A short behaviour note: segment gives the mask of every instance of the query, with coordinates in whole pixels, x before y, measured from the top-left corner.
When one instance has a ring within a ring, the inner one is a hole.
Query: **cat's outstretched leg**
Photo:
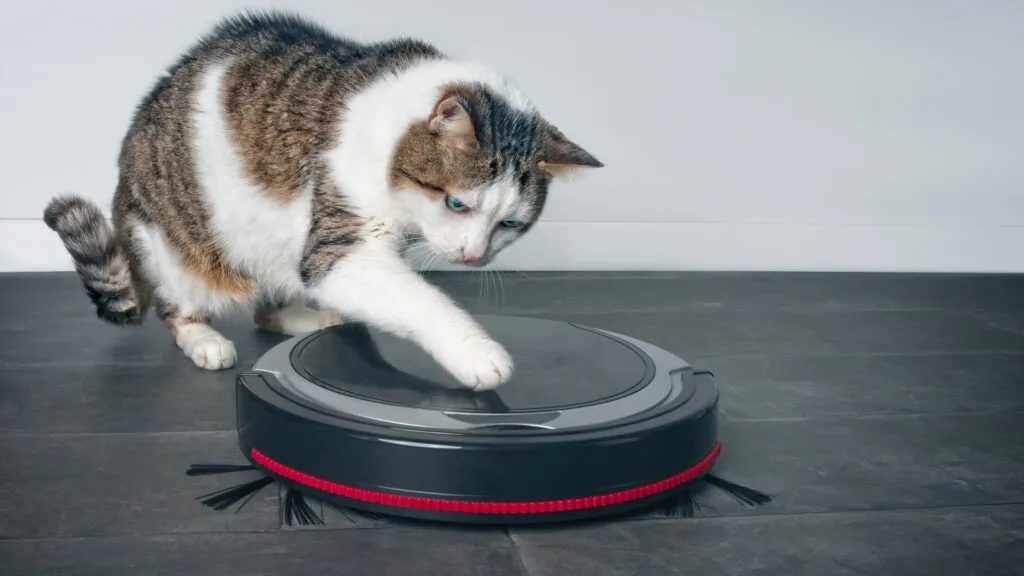
[[[495,341],[463,310],[441,291],[427,282],[407,266],[390,246],[383,242],[368,241],[352,249],[311,283],[310,294],[321,306],[337,311],[346,318],[367,323],[415,342],[465,386],[478,390],[492,389],[506,382],[513,374],[513,360],[503,347]]]

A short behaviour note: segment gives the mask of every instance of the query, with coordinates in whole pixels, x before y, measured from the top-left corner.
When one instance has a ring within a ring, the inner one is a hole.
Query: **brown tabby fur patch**
[[[396,147],[390,172],[390,182],[393,188],[402,187],[421,191],[434,198],[443,197],[448,191],[470,189],[486,182],[491,176],[491,152],[479,146],[471,150],[457,149],[446,144],[444,139],[430,131],[428,118],[411,125],[402,136]],[[439,100],[470,91],[467,87],[453,86],[442,91]]]
[[[302,265],[303,281],[319,279],[354,241],[361,223],[346,209],[337,191],[330,187],[316,158],[333,145],[339,117],[347,97],[383,75],[393,73],[420,60],[442,56],[436,49],[420,42],[404,40],[368,45],[345,41],[303,21],[285,16],[267,18],[249,15],[226,21],[174,64],[140,104],[124,140],[120,160],[121,182],[115,193],[113,211],[115,228],[123,246],[130,246],[130,223],[154,223],[181,260],[182,266],[215,290],[244,297],[253,295],[255,283],[244,271],[231,267],[212,233],[192,158],[194,98],[204,73],[211,65],[230,57],[231,63],[222,78],[222,100],[228,125],[249,178],[282,203],[293,199],[304,186],[313,186],[313,221]],[[128,254],[138,289],[145,290],[137,254]]]
[[[441,56],[436,50],[418,42],[402,41],[376,46],[374,58],[367,58],[368,50],[366,46],[334,41],[324,44],[307,39],[286,46],[255,40],[246,45],[247,51],[234,54],[232,63],[223,78],[223,100],[229,126],[249,178],[268,191],[271,196],[285,202],[293,198],[310,182],[317,168],[315,164],[319,154],[335,146],[341,112],[348,98],[383,74],[403,69],[423,59]]]
[[[227,120],[248,176],[276,199],[286,203],[300,193],[315,153],[332,144],[339,117],[341,105],[347,92],[343,75],[335,73],[326,55],[317,53],[309,46],[299,46],[294,50],[276,55],[248,54],[236,58],[223,77],[222,92]]]
[[[183,268],[201,279],[212,289],[241,296],[250,295],[254,289],[254,280],[230,266],[208,228],[208,221],[195,173],[191,150],[193,134],[191,125],[192,97],[202,72],[199,61],[181,65],[166,79],[155,87],[140,107],[124,141],[120,159],[121,183],[115,191],[113,211],[115,227],[124,240],[129,232],[124,226],[129,219],[143,223],[155,223],[177,253]],[[139,269],[138,255],[130,254],[134,271]]]

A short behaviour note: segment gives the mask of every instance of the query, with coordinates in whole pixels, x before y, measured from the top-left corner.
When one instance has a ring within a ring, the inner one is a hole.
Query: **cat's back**
[[[381,78],[425,60],[445,57],[433,46],[414,39],[388,39],[372,43],[356,42],[301,17],[281,12],[247,12],[222,20],[186,49],[140,100],[123,140],[120,161],[126,179],[150,184],[131,188],[141,194],[159,196],[161,203],[191,203],[199,186],[194,170],[207,162],[224,169],[225,154],[270,195],[293,198],[309,175],[310,159],[336,143],[339,117],[348,99]],[[201,157],[215,139],[220,157]],[[152,184],[155,169],[165,167],[159,186]]]
[[[320,76],[349,74],[348,83],[362,83],[425,59],[445,57],[436,47],[418,39],[406,38],[385,39],[375,42],[360,42],[343,36],[307,19],[285,12],[266,11],[241,13],[220,21],[185,50],[143,98],[139,105],[139,112],[148,112],[157,104],[166,109],[166,99],[181,91],[195,91],[201,74],[210,68],[230,62],[233,68],[244,68],[245,77],[251,82],[277,75],[294,75],[298,73],[314,71]]]
[[[247,12],[223,20],[189,47],[140,100],[126,138],[126,143],[159,139],[184,144],[197,115],[214,111],[202,109],[203,90],[216,92],[216,113],[228,123],[242,154],[250,156],[249,163],[262,163],[255,158],[291,160],[292,166],[278,166],[278,176],[267,173],[253,175],[275,189],[285,184],[281,178],[293,181],[300,176],[295,170],[302,159],[335,143],[338,117],[347,100],[376,81],[427,60],[446,58],[436,47],[416,39],[398,38],[369,43],[346,38],[302,17],[282,12]]]
[[[356,53],[367,46],[329,31],[318,24],[295,15],[279,12],[245,12],[225,19],[218,23],[195,43],[184,57],[213,57],[231,54],[237,55],[249,53],[254,54],[292,49],[301,49],[342,56],[349,52]]]

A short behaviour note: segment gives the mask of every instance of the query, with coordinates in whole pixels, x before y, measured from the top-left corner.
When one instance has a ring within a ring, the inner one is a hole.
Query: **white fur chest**
[[[221,77],[226,67],[219,65],[207,71],[197,95],[195,121],[195,162],[203,195],[208,207],[212,229],[231,264],[255,278],[263,292],[286,296],[299,294],[303,289],[298,269],[309,228],[312,193],[306,189],[297,197],[285,202],[276,199],[246,178],[241,160],[230,138],[220,98]]]

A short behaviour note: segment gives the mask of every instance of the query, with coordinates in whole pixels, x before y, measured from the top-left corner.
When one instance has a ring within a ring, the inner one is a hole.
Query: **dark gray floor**
[[[71,274],[0,276],[0,574],[199,574],[503,575],[642,576],[736,574],[1019,575],[1024,564],[1024,277],[779,274],[504,274],[501,292],[475,275],[433,277],[471,309],[574,320],[647,339],[717,373],[721,389],[721,438],[725,447],[717,473],[776,495],[773,504],[747,510],[716,491],[702,494],[703,510],[699,518],[663,519],[649,516],[560,527],[501,529],[442,528],[406,522],[351,519],[325,508],[325,526],[282,527],[277,492],[269,489],[237,514],[207,511],[193,497],[234,481],[223,477],[187,478],[182,472],[193,461],[241,461],[233,437],[232,372],[204,373],[190,365],[155,321],[135,331],[101,325]],[[238,346],[243,367],[278,339],[241,320],[224,328]]]

